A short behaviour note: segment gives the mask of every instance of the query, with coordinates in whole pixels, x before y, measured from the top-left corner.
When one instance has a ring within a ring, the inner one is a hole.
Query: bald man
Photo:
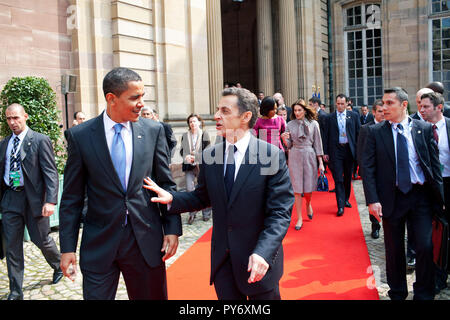
[[[23,243],[24,228],[27,227],[32,242],[40,248],[46,260],[53,269],[53,284],[59,282],[63,275],[59,266],[60,262],[60,253],[54,241],[49,235],[50,231],[49,218],[54,212],[58,194],[58,177],[51,140],[47,136],[31,130],[27,125],[28,115],[20,104],[12,104],[6,109],[5,114],[8,125],[13,133],[0,142],[0,169],[2,178],[0,192],[2,219],[2,225],[6,243],[6,257],[10,289],[8,300],[23,300],[23,290],[22,290],[24,270]]]

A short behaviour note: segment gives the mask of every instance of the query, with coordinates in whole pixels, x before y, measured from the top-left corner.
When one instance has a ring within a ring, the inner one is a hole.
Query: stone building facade
[[[104,75],[113,67],[120,66],[132,68],[142,76],[146,90],[145,103],[158,110],[160,117],[171,124],[178,136],[187,129],[185,119],[191,113],[197,113],[205,117],[207,126],[213,125],[212,116],[225,82],[239,83],[255,92],[262,91],[267,95],[282,91],[288,106],[299,97],[310,98],[314,88],[320,88],[321,97],[327,105],[332,105],[335,94],[345,93],[355,100],[355,105],[370,104],[382,95],[383,87],[402,86],[411,94],[411,109],[415,110],[414,93],[433,79],[442,81],[450,90],[450,12],[446,1],[436,0],[176,0],[0,0],[0,88],[13,76],[35,75],[47,78],[57,93],[64,118],[64,97],[61,93],[61,76],[69,74],[77,76],[77,92],[68,94],[68,117],[71,124],[74,111],[83,110],[90,119],[106,108],[101,86]]]

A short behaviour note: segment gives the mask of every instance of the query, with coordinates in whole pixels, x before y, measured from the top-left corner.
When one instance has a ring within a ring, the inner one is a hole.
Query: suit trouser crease
[[[387,281],[390,288],[388,293],[391,299],[406,299],[408,294],[406,276],[405,237],[405,222],[409,221],[408,225],[408,236],[411,237],[416,245],[416,281],[413,286],[414,288],[414,299],[433,299],[434,295],[434,269],[432,251],[432,213],[430,209],[431,205],[430,199],[425,187],[415,187],[406,195],[398,190],[396,192],[396,198],[393,216],[387,218],[383,218],[383,225],[386,256],[386,265]]]
[[[214,286],[217,296],[219,300],[247,300],[247,296],[240,291],[236,282],[233,272],[231,258],[229,254],[225,260],[217,271],[214,278]],[[253,295],[248,296],[248,300],[281,300],[278,283],[275,288],[269,291]]]
[[[335,192],[337,204],[338,208],[345,208],[345,201],[348,201],[350,196],[351,190],[352,173],[354,160],[351,151],[349,144],[344,145],[339,145],[336,153],[332,162],[332,168],[331,168],[333,179],[335,183]]]
[[[122,273],[127,290],[128,296],[130,300],[167,300],[167,281],[166,276],[165,263],[153,268],[148,265],[143,257],[137,242],[129,218],[129,222],[122,230],[122,238],[117,252],[116,257],[108,271],[103,273],[97,273],[82,269],[83,277],[83,296],[85,300],[114,300],[117,291],[120,275]]]
[[[2,221],[6,244],[6,251],[7,265],[11,294],[23,296],[24,259],[23,246],[24,231],[26,226],[31,240],[41,251],[45,259],[53,270],[58,270],[60,267],[60,253],[52,237],[50,237],[50,226],[48,217],[34,217],[30,211],[26,200],[24,191],[17,192],[7,188],[3,196],[1,205],[2,209]]]

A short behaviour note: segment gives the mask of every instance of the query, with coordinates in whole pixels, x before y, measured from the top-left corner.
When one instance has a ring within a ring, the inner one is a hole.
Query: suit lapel
[[[4,175],[5,169],[5,163],[7,147],[12,135],[8,135],[3,141],[3,142],[0,147],[0,156],[2,157],[0,160],[0,166],[1,164],[0,173],[0,177],[2,180]],[[1,186],[1,182],[0,184]]]
[[[20,153],[22,164],[27,155],[33,142],[34,135],[34,131],[30,129],[28,129],[28,131],[21,145],[20,152]]]
[[[154,141],[146,141],[145,138],[142,126],[141,126],[140,122],[131,122],[133,147],[133,151],[132,164],[127,186],[127,194],[133,186],[141,186],[143,182],[138,180],[138,178],[143,176],[143,173],[139,170],[145,168],[141,162],[146,157],[143,157],[144,153],[146,149],[146,144],[154,143]]]
[[[112,180],[123,193],[123,188],[119,178],[112,162],[106,139],[105,133],[105,129],[103,121],[103,113],[95,119],[95,123],[92,124],[91,130],[93,131],[90,137],[91,138],[92,148],[97,156],[99,165],[105,170],[106,176],[111,177]]]
[[[250,159],[257,159],[258,152],[257,147],[257,139],[251,136],[249,144],[243,160],[238,172],[237,176],[233,185],[232,191],[228,203],[228,209],[236,198],[245,183],[248,179],[249,174],[258,166],[254,163],[250,163]]]
[[[394,141],[391,126],[389,122],[385,121],[384,125],[381,128],[382,141],[384,143],[388,153],[389,157],[394,165],[395,168],[396,166],[396,161],[395,152]]]
[[[346,113],[346,135],[349,137],[353,136],[352,135],[352,129],[351,131],[352,125],[352,118],[348,110]],[[348,137],[348,142],[350,142],[350,140]]]
[[[416,121],[412,121],[411,134],[414,146],[417,154],[421,163],[425,163],[422,156],[421,151],[424,150],[424,144],[423,131],[417,126]]]

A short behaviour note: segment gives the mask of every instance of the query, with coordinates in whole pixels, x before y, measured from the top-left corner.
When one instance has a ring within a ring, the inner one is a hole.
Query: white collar
[[[17,135],[13,133],[11,139],[15,139],[13,138],[18,137],[20,141],[23,141],[25,137],[28,132],[29,128],[27,125],[26,128],[18,135]]]
[[[444,117],[442,117],[442,119],[435,123],[435,124],[438,129],[439,130],[440,130],[446,125]]]
[[[241,139],[240,139],[234,144],[239,152],[244,155],[247,149],[250,141],[251,136],[250,131],[249,129]],[[226,152],[227,152],[230,145],[233,145],[227,141],[229,140],[224,139],[226,140]]]
[[[105,131],[112,130],[117,123],[115,122],[110,118],[105,109],[103,117],[105,129]],[[131,126],[130,121],[126,121],[128,122],[121,123],[127,130],[131,131]]]

